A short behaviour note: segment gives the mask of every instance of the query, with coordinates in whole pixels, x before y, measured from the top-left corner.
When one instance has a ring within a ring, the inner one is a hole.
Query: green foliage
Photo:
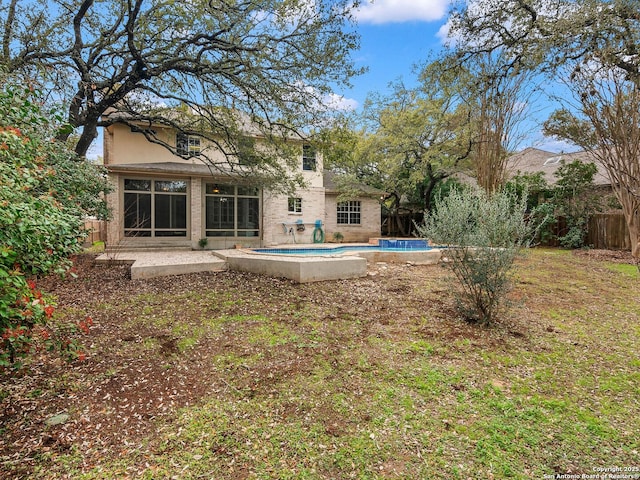
[[[340,173],[339,188],[346,193],[352,193],[356,185],[363,184],[378,188],[388,194],[383,206],[404,235],[410,235],[411,231],[402,231],[401,214],[419,215],[431,209],[439,185],[455,173],[467,169],[471,144],[468,106],[462,101],[460,89],[465,87],[457,74],[445,62],[432,62],[421,71],[417,88],[408,88],[400,82],[394,84],[390,95],[373,94],[369,96],[361,113],[344,118],[323,134],[325,143],[325,167]],[[353,129],[354,124],[360,125],[359,129]]]
[[[586,149],[590,149],[597,148],[598,143],[598,139],[592,124],[588,121],[578,117],[565,108],[561,108],[553,112],[543,125],[545,135],[566,139]]]
[[[640,208],[639,186],[640,157],[637,153],[640,145],[640,64],[637,52],[640,35],[640,20],[635,3],[628,0],[591,0],[579,2],[572,0],[529,0],[525,2],[518,0],[477,0],[472,8],[466,8],[466,2],[461,2],[452,10],[450,35],[455,41],[460,58],[481,58],[488,52],[504,52],[511,61],[505,74],[512,70],[529,71],[532,78],[541,73],[555,81],[546,82],[554,90],[557,81],[565,87],[557,91],[548,91],[560,106],[544,124],[544,134],[572,142],[591,153],[604,168],[611,181],[611,187],[625,215],[633,255],[640,258],[640,224],[637,220],[637,213]],[[568,247],[582,244],[579,223],[570,227],[571,233],[563,241]]]
[[[556,214],[566,218],[567,226],[567,233],[559,237],[560,244],[566,248],[579,248],[585,245],[589,217],[601,209],[601,199],[595,190],[593,180],[597,169],[594,163],[584,163],[577,160],[570,163],[563,163],[555,173],[557,180],[553,193],[552,201],[556,208]]]
[[[520,198],[526,195],[527,199],[527,210],[530,211],[548,199],[551,195],[549,186],[542,172],[530,173],[523,173],[519,172],[515,175],[504,185],[504,190],[516,195]]]
[[[68,256],[80,251],[85,215],[92,214],[105,216],[107,211],[99,193],[106,191],[106,181],[96,168],[77,159],[63,144],[52,140],[60,127],[55,116],[48,116],[41,112],[36,93],[28,89],[6,86],[0,93],[0,244],[0,331],[2,338],[0,345],[0,365],[14,364],[19,357],[29,353],[32,336],[39,330],[52,347],[59,331],[52,321],[54,305],[37,290],[31,277],[55,272],[63,274],[69,266]],[[56,345],[61,346],[67,354],[77,347],[70,341],[60,338]]]
[[[554,237],[554,230],[558,217],[566,218],[567,232],[557,238],[561,245],[566,248],[579,248],[584,246],[587,232],[589,217],[602,209],[602,201],[595,188],[594,179],[597,169],[594,163],[584,163],[576,160],[569,163],[563,162],[554,174],[557,179],[555,185],[549,187],[541,171],[534,174],[519,174],[513,177],[505,186],[505,190],[520,197],[524,192],[528,192],[527,208],[532,224],[537,225],[538,239],[544,242]]]
[[[556,223],[555,205],[550,200],[553,194],[552,187],[549,186],[542,172],[530,173],[520,173],[520,172],[511,178],[504,186],[504,191],[516,196],[518,198],[526,198],[526,204],[529,223],[536,226],[536,241],[542,242],[546,242],[553,238],[553,227]]]
[[[450,78],[451,84],[436,83],[433,79],[444,73],[435,64],[424,70],[421,77],[422,86],[411,91],[402,85],[396,85],[390,97],[369,97],[364,114],[370,121],[370,133],[365,137],[366,147],[364,152],[368,161],[374,161],[380,165],[380,170],[384,175],[384,190],[404,198],[405,203],[414,205],[420,210],[430,211],[433,190],[442,181],[457,171],[461,170],[469,152],[468,111],[458,101],[457,84]]]
[[[505,305],[505,297],[510,289],[513,264],[521,248],[529,244],[532,230],[525,220],[526,194],[519,197],[508,192],[496,193],[490,196],[479,190],[463,192],[452,190],[447,197],[439,199],[434,210],[418,230],[421,235],[435,243],[449,245],[445,255],[448,259],[447,265],[451,270],[458,282],[457,300],[459,311],[468,321],[489,324],[495,320]]]
[[[438,200],[446,197],[452,192],[460,192],[466,190],[470,186],[461,182],[455,178],[446,178],[436,184],[431,194],[430,203],[435,209]]]

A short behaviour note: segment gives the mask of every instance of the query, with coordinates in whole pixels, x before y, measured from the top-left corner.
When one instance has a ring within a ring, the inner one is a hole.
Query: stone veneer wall
[[[237,244],[248,247],[294,244],[312,244],[316,220],[322,220],[326,243],[333,241],[333,232],[342,232],[344,242],[368,242],[369,238],[379,237],[381,230],[380,208],[377,198],[361,197],[361,225],[337,225],[337,194],[325,195],[325,188],[315,187],[291,195],[302,199],[302,213],[288,213],[288,196],[276,195],[265,192],[262,199],[262,238],[220,238],[210,237],[206,248],[211,249],[232,248]],[[122,225],[122,201],[121,182],[116,174],[109,175],[115,189],[108,196],[108,201],[112,209],[113,216],[107,227],[107,248],[132,248],[150,246],[179,246],[199,249],[198,241],[204,236],[203,219],[204,202],[202,177],[189,177],[189,216],[188,239],[165,239],[123,238]],[[300,219],[304,225],[304,231],[299,231],[296,223]],[[154,178],[145,174],[144,178]]]
[[[317,187],[294,193],[291,197],[302,199],[302,213],[288,213],[288,196],[270,194],[265,191],[263,199],[263,246],[301,243],[299,244],[307,244],[313,243],[313,234],[315,221],[320,220],[325,224],[325,201],[324,188]],[[304,225],[304,231],[298,231],[296,224],[300,219]],[[292,233],[288,233],[290,229],[294,229]]]
[[[333,233],[340,232],[343,236],[343,242],[368,242],[370,238],[380,237],[381,233],[381,215],[380,205],[377,198],[367,197],[363,197],[356,199],[361,202],[361,221],[360,225],[351,225],[337,224],[337,194],[327,194],[325,200],[325,209],[326,213],[325,224],[325,231],[326,241],[333,241]]]

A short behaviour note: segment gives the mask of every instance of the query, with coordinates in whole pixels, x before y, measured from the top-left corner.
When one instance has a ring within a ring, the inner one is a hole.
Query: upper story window
[[[195,136],[186,134],[179,131],[176,136],[176,150],[179,155],[186,156],[198,156],[201,152],[201,141],[200,137]]]
[[[306,144],[303,147],[303,170],[308,171],[316,171],[316,151],[314,147],[310,145]]]

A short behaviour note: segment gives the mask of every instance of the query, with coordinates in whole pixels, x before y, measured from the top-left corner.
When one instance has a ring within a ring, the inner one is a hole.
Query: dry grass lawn
[[[49,357],[38,358],[23,375],[0,377],[0,478],[38,478],[393,479],[542,478],[546,474],[594,474],[597,468],[640,468],[640,284],[637,268],[618,258],[541,249],[529,252],[519,264],[509,317],[489,329],[470,325],[457,318],[447,272],[440,266],[372,265],[365,279],[298,285],[286,280],[233,272],[188,275],[144,281],[129,281],[125,267],[95,266],[91,257],[78,258],[79,276],[75,279],[45,278],[39,286],[56,295],[61,317],[76,318],[91,315],[96,325],[83,341],[88,350],[87,361],[68,365]],[[52,418],[63,419],[61,424],[47,425]]]

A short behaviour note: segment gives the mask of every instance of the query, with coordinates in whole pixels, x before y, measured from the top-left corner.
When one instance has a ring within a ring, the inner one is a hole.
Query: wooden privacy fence
[[[631,245],[627,225],[623,214],[613,213],[595,214],[590,217],[585,245],[597,249],[620,250],[631,250]],[[556,247],[561,245],[556,237],[561,237],[567,234],[568,230],[565,217],[558,217],[556,223],[552,228],[552,233],[554,237],[542,243],[542,245]]]
[[[102,220],[88,219],[85,222],[85,228],[89,233],[85,240],[85,246],[90,246],[99,241],[106,242],[106,222]]]
[[[631,250],[631,245],[628,230],[623,213],[608,213],[606,214],[596,214],[591,217],[588,226],[588,232],[586,240],[586,245],[593,248],[615,250]],[[383,215],[382,228],[382,235],[395,236],[401,236],[408,231],[412,232],[413,222],[421,223],[422,218],[414,214],[402,214],[399,219]],[[547,246],[559,246],[557,238],[567,234],[567,226],[565,217],[559,217],[552,231],[554,238],[542,243]],[[403,228],[398,227],[400,222]]]
[[[595,214],[590,219],[588,227],[587,245],[597,249],[624,250],[631,250],[631,246],[628,228],[623,214]]]

